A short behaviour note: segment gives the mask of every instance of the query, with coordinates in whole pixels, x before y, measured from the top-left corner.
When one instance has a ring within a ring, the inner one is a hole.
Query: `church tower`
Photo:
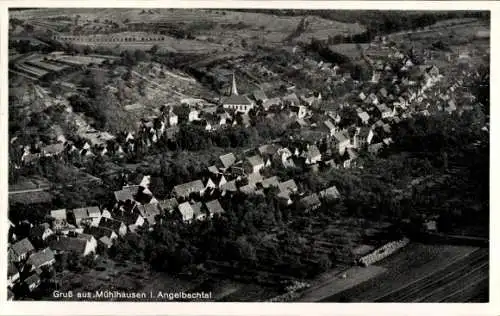
[[[234,95],[238,95],[238,91],[237,90],[235,76],[235,75],[233,70],[232,80],[232,84],[231,93],[229,94]]]

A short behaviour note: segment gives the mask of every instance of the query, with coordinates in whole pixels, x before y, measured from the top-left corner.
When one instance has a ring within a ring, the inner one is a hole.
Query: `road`
[[[472,297],[477,291],[470,291],[475,286],[479,286],[483,283],[488,281],[489,266],[488,259],[488,249],[481,248],[461,260],[455,262],[440,270],[436,271],[430,275],[425,276],[401,288],[376,299],[375,302],[425,302],[456,301],[460,298],[466,300]],[[472,292],[468,295],[461,295],[465,291]]]

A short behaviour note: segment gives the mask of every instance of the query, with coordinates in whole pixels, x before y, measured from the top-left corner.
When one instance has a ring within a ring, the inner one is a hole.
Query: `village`
[[[67,120],[81,121],[76,130],[76,139],[56,128],[51,136],[28,143],[22,143],[22,137],[12,137],[9,142],[16,151],[9,154],[10,164],[18,169],[31,168],[46,159],[67,164],[76,161],[81,165],[101,160],[115,167],[122,188],[108,191],[113,198],[106,203],[47,209],[42,221],[10,221],[8,269],[8,292],[11,299],[17,296],[28,297],[39,288],[62,255],[75,254],[82,258],[102,255],[122,242],[129,235],[157,234],[166,220],[197,226],[201,222],[220,222],[243,197],[276,203],[276,208],[311,218],[345,200],[345,191],[333,181],[304,182],[305,177],[322,177],[329,172],[354,173],[364,170],[367,159],[375,159],[392,148],[395,126],[408,119],[440,115],[459,116],[475,110],[479,101],[466,87],[478,74],[471,61],[477,51],[447,52],[437,63],[432,51],[416,49],[403,50],[389,43],[387,37],[378,37],[360,52],[363,61],[371,71],[366,76],[341,65],[308,57],[304,47],[295,44],[285,53],[293,56],[294,63],[283,66],[253,59],[250,65],[243,56],[226,62],[221,66],[196,66],[196,71],[214,79],[221,88],[217,92],[189,94],[191,90],[202,91],[195,79],[184,72],[167,69],[157,62],[142,62],[136,66],[150,69],[149,74],[133,73],[132,78],[145,83],[145,95],[157,88],[158,94],[148,100],[149,107],[140,101],[127,104],[123,109],[138,118],[128,130],[114,131],[95,128],[73,109],[71,95],[82,93],[82,89],[71,83],[58,81],[58,77],[90,68],[108,69],[120,58],[96,54],[79,55],[62,52],[16,56],[11,71],[30,80],[55,82],[62,89],[55,93],[37,85],[34,93],[52,101],[41,107],[62,107]],[[326,270],[341,264],[347,267],[353,264],[369,265],[391,254],[393,249],[381,256],[375,255],[377,249],[385,249],[395,240],[385,239],[368,244],[355,236],[339,250],[328,249],[339,242],[337,237],[328,241],[319,233],[311,233],[310,243],[323,243],[322,250],[312,254],[308,260],[313,266],[326,265]],[[158,189],[160,175],[143,172],[138,175],[129,168],[116,168],[132,158],[142,163],[164,151],[173,161],[176,151],[192,152],[192,160],[200,160],[204,168],[190,173],[189,182],[176,178]],[[32,199],[42,204],[51,199],[49,191],[66,184],[32,180],[9,192],[9,198],[20,203]],[[438,233],[438,212],[430,212],[422,221],[422,230]],[[186,82],[183,92],[158,83],[161,77]],[[208,271],[238,271],[212,259],[204,268]],[[106,183],[103,175],[83,171],[84,181]],[[294,75],[309,82],[322,82],[315,89],[299,81],[293,82]],[[332,87],[347,90],[340,98],[332,96]],[[281,68],[293,69],[293,76],[278,74]],[[449,72],[450,67],[443,67],[443,58],[447,64],[457,65],[459,71]],[[216,146],[208,160],[206,154],[197,155],[197,150],[210,151]],[[116,92],[116,88],[108,85],[106,94]],[[391,225],[382,220],[380,232]],[[276,131],[266,132],[262,126],[272,126]],[[287,225],[295,225],[300,219],[291,219]],[[61,41],[71,41],[75,38],[57,37]],[[490,129],[487,122],[482,128],[486,134]],[[286,280],[297,282],[302,278],[292,277]],[[333,252],[338,262],[330,262]],[[276,226],[265,229],[270,234]],[[380,52],[370,56],[370,50]],[[297,287],[309,287],[305,283]]]

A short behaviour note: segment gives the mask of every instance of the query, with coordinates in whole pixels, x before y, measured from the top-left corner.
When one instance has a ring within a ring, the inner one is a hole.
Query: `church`
[[[248,113],[255,105],[255,103],[245,95],[239,95],[237,89],[236,84],[236,80],[233,72],[232,85],[230,95],[221,99],[221,102],[224,109],[230,109],[242,113]]]

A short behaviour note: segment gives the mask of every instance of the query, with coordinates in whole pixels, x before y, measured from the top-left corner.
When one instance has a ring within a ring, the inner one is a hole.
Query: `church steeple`
[[[231,95],[238,95],[238,91],[237,90],[235,76],[234,72],[233,70],[232,81]]]

